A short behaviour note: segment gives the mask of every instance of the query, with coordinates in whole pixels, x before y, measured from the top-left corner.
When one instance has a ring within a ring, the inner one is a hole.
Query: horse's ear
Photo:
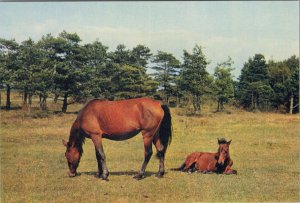
[[[219,146],[220,145],[220,141],[219,138],[217,138],[218,142]]]
[[[230,144],[232,140],[231,140],[226,143],[229,145],[230,145]]]
[[[67,146],[68,142],[63,139],[62,138],[62,142],[65,147]]]

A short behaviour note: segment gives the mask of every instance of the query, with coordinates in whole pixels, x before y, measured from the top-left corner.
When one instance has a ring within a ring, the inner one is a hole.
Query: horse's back
[[[194,164],[195,164],[196,169],[202,171],[202,170],[206,170],[212,166],[216,163],[215,154],[216,153],[206,152],[194,152],[190,154],[186,157],[185,164],[185,169],[188,170],[188,168]]]
[[[149,98],[138,98],[134,99],[122,100],[112,101],[108,101],[96,99],[94,99],[88,102],[82,110],[82,112],[91,111],[92,111],[95,113],[103,113],[106,109],[109,110],[119,109],[124,111],[125,109],[132,110],[132,108],[133,108],[138,105],[142,105],[150,107],[158,107],[162,104],[160,102]]]
[[[216,165],[217,161],[216,157],[216,153],[206,152],[202,152],[198,159],[196,163],[196,166],[197,170],[202,171],[212,171],[216,170]]]
[[[201,155],[201,152],[194,152],[190,154],[186,157],[184,164],[184,169],[187,170],[194,164],[195,164]]]
[[[99,133],[109,134],[110,135],[123,133],[124,134],[135,132],[137,132],[148,126],[152,126],[152,120],[156,119],[161,120],[163,116],[163,111],[160,102],[147,98],[140,98],[136,99],[131,99],[127,100],[113,101],[93,100],[87,103],[85,107],[81,111],[77,118],[80,122],[81,126],[88,134]]]

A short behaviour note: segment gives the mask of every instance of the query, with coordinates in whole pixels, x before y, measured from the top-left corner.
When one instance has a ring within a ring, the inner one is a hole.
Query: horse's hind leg
[[[140,170],[138,174],[133,177],[138,180],[139,180],[143,178],[144,176],[145,170],[148,163],[151,157],[153,152],[152,151],[152,139],[148,137],[144,136],[143,135],[144,147],[144,161]]]
[[[165,158],[165,153],[166,151],[160,140],[156,138],[153,143],[154,143],[155,146],[157,150],[157,156],[159,159],[159,170],[157,174],[156,173],[156,177],[160,178],[163,177],[163,176],[165,172],[164,162]]]
[[[192,163],[193,164],[189,167],[188,172],[188,173],[192,173],[196,171],[197,171],[196,166],[196,162]]]

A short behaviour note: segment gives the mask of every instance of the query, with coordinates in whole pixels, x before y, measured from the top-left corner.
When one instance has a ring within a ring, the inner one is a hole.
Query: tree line
[[[196,114],[200,113],[204,97],[208,96],[216,102],[217,111],[223,111],[225,104],[230,103],[251,110],[271,111],[276,110],[292,113],[298,112],[299,94],[299,57],[294,56],[282,61],[275,61],[271,60],[267,62],[262,54],[256,54],[244,63],[240,76],[236,82],[232,74],[234,61],[229,57],[226,61],[217,64],[213,75],[209,74],[207,70],[209,62],[201,46],[197,45],[190,51],[183,50],[182,63],[171,53],[159,51],[154,55],[146,45],[138,45],[129,50],[124,44],[118,45],[114,51],[109,51],[109,48],[97,40],[91,43],[81,44],[81,39],[78,34],[63,31],[56,37],[49,34],[45,35],[39,40],[35,42],[30,38],[18,44],[14,39],[11,40],[0,38],[0,88],[6,90],[6,110],[11,109],[10,94],[12,89],[23,94],[23,104],[30,107],[32,103],[32,97],[35,95],[39,96],[39,103],[41,110],[47,110],[47,99],[52,98],[56,102],[62,99],[62,112],[66,112],[69,104],[76,102],[84,102],[89,98],[97,98],[109,100],[126,99],[147,96],[163,99],[165,103],[180,105],[185,100],[190,100]]]

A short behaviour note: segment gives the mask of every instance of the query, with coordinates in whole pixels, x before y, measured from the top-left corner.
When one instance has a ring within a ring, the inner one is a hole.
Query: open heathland
[[[229,113],[214,113],[209,109],[204,109],[202,116],[188,116],[182,108],[171,108],[173,127],[173,139],[166,155],[166,175],[160,179],[155,177],[158,167],[158,160],[153,155],[146,170],[146,177],[139,181],[132,178],[140,169],[143,159],[143,144],[141,135],[125,141],[120,142],[104,140],[104,148],[110,173],[108,182],[94,177],[97,171],[97,165],[93,143],[87,138],[84,148],[84,153],[78,169],[79,176],[72,178],[68,178],[68,166],[64,156],[65,148],[61,143],[61,139],[68,139],[69,131],[78,111],[83,105],[71,105],[67,114],[52,113],[47,115],[30,113],[23,109],[17,109],[9,111],[1,110],[1,202],[150,202],[239,202],[244,201],[259,202],[266,201],[273,202],[300,201],[299,129],[300,115],[293,115],[269,113],[252,113],[234,109]],[[232,168],[238,171],[238,175],[224,175],[195,173],[189,174],[169,170],[180,165],[188,154],[195,151],[215,152],[217,148],[217,140],[220,136],[232,141],[230,148],[230,153],[234,163]]]

